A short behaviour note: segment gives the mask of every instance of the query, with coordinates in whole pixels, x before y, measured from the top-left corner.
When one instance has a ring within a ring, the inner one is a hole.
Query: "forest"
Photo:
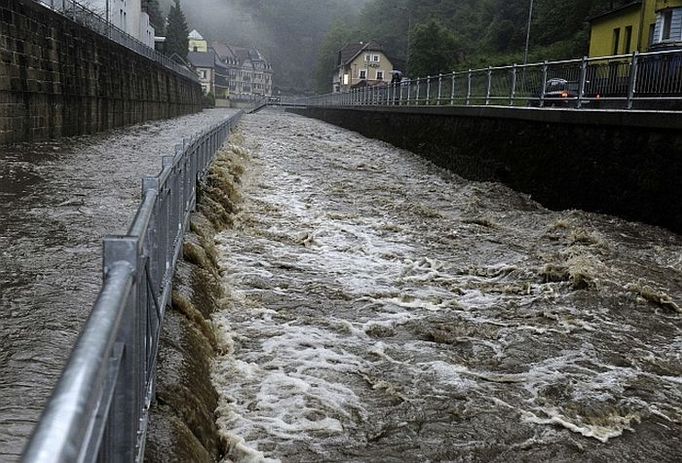
[[[346,42],[375,40],[384,46],[386,52],[393,60],[396,67],[413,77],[431,75],[454,70],[524,62],[523,58],[529,13],[530,0],[371,0],[350,23],[342,17],[333,24],[320,50],[316,79],[318,92],[330,92],[331,78],[336,65],[336,51]],[[587,52],[589,36],[588,17],[631,3],[631,0],[534,0],[529,49],[529,61],[536,61],[582,56]]]
[[[472,67],[522,62],[530,0],[180,0],[191,31],[196,27],[208,40],[220,40],[239,46],[257,46],[271,62],[275,73],[275,86],[283,93],[329,92],[338,50],[348,42],[373,40],[381,43],[398,68],[412,76],[417,76]],[[630,2],[630,0],[535,0],[531,27],[529,60],[533,61],[581,56],[586,53],[589,34],[586,18]],[[159,0],[162,10],[167,10],[171,0]]]

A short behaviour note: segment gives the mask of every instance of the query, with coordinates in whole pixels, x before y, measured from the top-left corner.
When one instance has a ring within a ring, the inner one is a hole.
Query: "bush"
[[[204,108],[211,108],[215,107],[215,97],[211,91],[203,96],[203,101],[202,103]]]

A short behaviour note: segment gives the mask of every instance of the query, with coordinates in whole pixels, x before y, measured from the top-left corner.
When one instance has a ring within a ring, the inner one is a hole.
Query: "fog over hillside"
[[[181,7],[187,18],[190,30],[197,29],[208,41],[217,40],[240,46],[257,46],[271,62],[275,73],[274,81],[275,87],[285,90],[310,91],[314,86],[315,71],[321,44],[334,21],[338,19],[350,19],[359,12],[369,0],[181,0]],[[161,0],[162,7],[166,13],[172,0]]]

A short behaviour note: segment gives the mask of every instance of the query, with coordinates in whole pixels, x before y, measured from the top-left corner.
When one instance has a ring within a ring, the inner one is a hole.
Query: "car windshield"
[[[577,92],[579,86],[578,82],[569,82],[565,80],[561,79],[554,79],[548,81],[546,85],[546,92],[557,92],[566,91]]]

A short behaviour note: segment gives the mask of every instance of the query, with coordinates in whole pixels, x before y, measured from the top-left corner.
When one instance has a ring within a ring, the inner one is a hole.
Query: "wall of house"
[[[363,80],[367,80],[376,81],[376,71],[383,71],[384,75],[383,81],[390,82],[391,78],[391,71],[393,71],[393,66],[389,59],[382,52],[374,51],[362,51],[350,64],[350,86],[356,85]],[[365,55],[369,53],[372,55],[379,55],[380,59],[379,63],[369,62],[365,60]],[[360,70],[365,70],[368,72],[367,79],[360,79],[359,74]],[[375,68],[373,64],[379,64]]]
[[[618,15],[610,16],[597,21],[592,24],[589,55],[592,57],[607,56],[626,53],[626,27],[632,27],[632,38],[630,52],[635,51],[640,40],[640,36],[641,10],[637,8],[631,8]],[[645,33],[641,40],[644,48],[648,48],[648,25],[644,25]],[[614,29],[620,29],[620,34],[619,43],[615,54]],[[655,22],[655,15],[653,15],[644,23]]]
[[[634,111],[542,110],[527,108],[407,108],[322,108],[294,109],[290,111],[329,122],[410,150],[464,177],[476,180],[502,182],[519,191],[527,193],[545,206],[556,209],[576,208],[618,215],[632,220],[648,222],[682,232],[682,204],[679,187],[682,176],[682,120],[659,113]]]
[[[206,40],[200,39],[194,39],[190,38],[188,44],[189,42],[189,51],[192,51],[206,53],[208,52],[208,43]]]
[[[678,2],[669,1],[659,4],[667,8],[658,12],[657,16],[653,42],[655,45],[659,45],[669,43],[678,43],[682,42],[682,1]],[[671,10],[672,16],[670,36],[668,39],[663,39],[664,13]]]
[[[201,110],[202,91],[199,84],[131,51],[31,0],[4,0],[0,5],[0,143],[31,141],[96,132],[149,120],[171,117]]]

